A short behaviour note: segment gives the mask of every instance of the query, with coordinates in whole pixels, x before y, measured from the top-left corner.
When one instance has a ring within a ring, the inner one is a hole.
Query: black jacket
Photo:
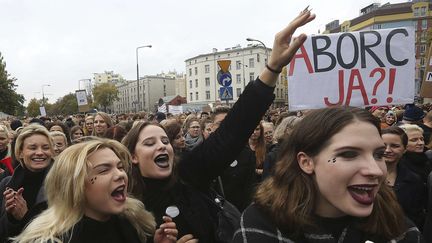
[[[423,183],[426,185],[428,175],[432,170],[432,166],[431,162],[428,158],[425,153],[409,152],[407,150],[401,159],[400,163],[406,167],[411,171],[415,173],[421,177]]]
[[[6,242],[7,238],[18,235],[23,229],[27,223],[28,223],[35,217],[47,208],[47,201],[43,184],[43,180],[48,172],[50,167],[48,167],[41,173],[42,177],[40,181],[35,182],[38,189],[35,198],[30,199],[24,198],[27,201],[34,201],[33,206],[28,207],[28,211],[22,220],[17,220],[7,213],[5,207],[5,203],[3,200],[3,196],[0,197],[0,242]],[[5,178],[1,181],[0,186],[0,190],[1,196],[7,187],[17,190],[22,186],[25,180],[26,173],[26,169],[19,165],[15,170],[13,175]]]
[[[272,144],[269,149],[263,164],[263,179],[264,179],[272,175],[273,173],[274,168],[278,158],[278,154],[280,146],[279,142],[275,144]]]
[[[399,163],[397,166],[397,175],[393,189],[397,197],[398,201],[406,215],[409,219],[413,221],[420,230],[423,228],[426,212],[427,197],[426,188],[420,176],[414,173],[407,168],[403,165]]]
[[[162,222],[162,218],[168,206],[178,206],[180,215],[173,219],[179,231],[178,238],[186,234],[192,234],[202,242],[210,243],[216,242],[213,227],[216,220],[208,206],[208,203],[203,200],[202,194],[209,194],[210,186],[213,180],[217,177],[233,162],[244,147],[253,131],[272,102],[274,98],[273,92],[274,88],[269,87],[258,79],[249,84],[217,130],[213,133],[200,145],[190,152],[183,154],[177,165],[178,179],[173,186],[167,186],[167,181],[146,179],[144,182],[147,187],[143,194],[143,202],[147,209],[154,214],[158,225]]]

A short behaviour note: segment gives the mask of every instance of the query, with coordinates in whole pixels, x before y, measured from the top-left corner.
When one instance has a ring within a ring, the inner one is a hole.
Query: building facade
[[[127,81],[119,74],[114,73],[114,71],[104,71],[104,73],[94,73],[93,76],[93,83],[96,84],[110,82],[116,84],[121,83]]]
[[[218,65],[217,61],[222,60],[230,60],[231,62],[229,69],[232,78],[233,98],[229,103],[233,104],[238,98],[243,91],[246,85],[251,81],[255,80],[260,73],[265,67],[268,57],[272,50],[259,45],[249,45],[243,48],[238,45],[219,52],[215,47],[211,53],[203,54],[185,60],[186,68],[186,96],[188,104],[195,105],[202,105],[215,104],[220,102],[219,90],[221,87],[217,81],[217,75],[220,69]],[[275,103],[285,104],[287,100],[285,99],[286,87],[282,85],[287,83],[279,80],[275,90],[276,98]]]
[[[413,27],[415,31],[416,68],[415,75],[415,95],[418,96],[425,70],[425,61],[428,49],[427,36],[431,34],[432,20],[432,13],[431,9],[432,5],[432,0],[426,1],[417,0],[404,3],[390,4],[389,3],[382,5],[375,3],[368,6],[360,10],[360,16],[353,19],[342,22],[340,25],[338,20],[332,22],[326,25],[326,29],[323,33],[331,33],[355,31],[366,30],[373,30],[389,28],[408,27]]]
[[[127,113],[141,111],[155,112],[157,109],[157,104],[160,98],[176,95],[176,89],[177,75],[167,74],[160,74],[158,75],[149,75],[140,78],[140,88],[138,93],[136,80],[132,80],[120,83],[116,85],[119,92],[119,100],[115,101],[113,105],[113,109],[114,113]],[[138,100],[138,96],[139,94],[139,103]]]

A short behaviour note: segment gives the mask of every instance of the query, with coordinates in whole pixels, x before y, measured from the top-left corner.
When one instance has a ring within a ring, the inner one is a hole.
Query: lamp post
[[[135,112],[138,112],[141,108],[140,98],[139,91],[139,67],[138,54],[138,50],[142,48],[150,48],[153,46],[151,45],[146,45],[144,46],[140,46],[136,48],[136,62],[137,78],[137,103],[138,103],[136,107],[137,111]]]
[[[250,38],[246,38],[247,41],[254,42],[258,42],[262,45],[264,46],[266,55],[266,60],[265,64],[267,64],[268,60],[269,57],[267,48],[265,44],[261,41],[256,39]]]
[[[245,82],[246,84],[245,79],[245,67],[248,67],[248,65],[244,64],[241,62],[238,63],[241,65],[242,65],[243,77],[243,92],[244,90],[246,85]]]
[[[44,106],[45,102],[44,91],[44,87],[47,86],[52,86],[49,84],[45,84],[41,86],[42,88],[42,106]]]

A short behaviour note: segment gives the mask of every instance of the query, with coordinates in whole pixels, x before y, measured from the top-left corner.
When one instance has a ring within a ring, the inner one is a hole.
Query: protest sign
[[[432,53],[432,45],[430,45],[428,53],[426,60],[426,69],[424,75],[424,79],[422,76],[423,80],[420,95],[421,97],[428,98],[432,98],[432,57],[431,59]]]
[[[178,106],[168,105],[168,110],[171,114],[176,115],[183,113],[183,108],[182,106]]]
[[[78,105],[79,111],[80,112],[85,112],[89,110],[89,107],[87,99],[86,90],[76,90],[76,97]]]
[[[349,106],[363,106],[412,103],[414,98],[415,64],[414,31],[411,27],[394,29],[371,30],[356,32],[348,32],[326,35],[315,35],[309,36],[288,65],[288,82],[289,110],[309,109],[340,105]]]

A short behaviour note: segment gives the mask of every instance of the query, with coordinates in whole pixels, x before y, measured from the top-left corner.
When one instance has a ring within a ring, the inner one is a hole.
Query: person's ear
[[[139,164],[139,161],[136,155],[134,154],[131,156],[132,164]]]
[[[302,171],[306,173],[307,174],[313,174],[314,170],[314,163],[312,158],[305,153],[303,152],[299,152],[297,155],[297,161]]]

